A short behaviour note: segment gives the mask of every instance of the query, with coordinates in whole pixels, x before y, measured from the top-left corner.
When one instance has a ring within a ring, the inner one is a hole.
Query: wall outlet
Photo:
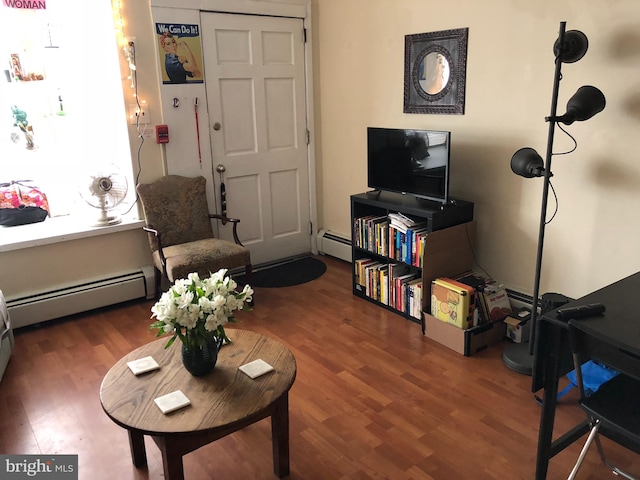
[[[144,104],[139,107],[137,104],[129,104],[129,123],[135,125],[136,123],[141,124],[147,124],[151,123],[150,113],[148,105]],[[139,116],[139,122],[137,119]]]

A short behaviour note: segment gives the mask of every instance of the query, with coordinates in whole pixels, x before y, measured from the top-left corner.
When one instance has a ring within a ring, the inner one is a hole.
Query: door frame
[[[177,17],[198,18],[201,11],[221,13],[243,14],[298,18],[303,20],[303,26],[306,33],[304,47],[305,94],[306,108],[306,127],[309,132],[309,142],[307,146],[310,219],[311,223],[310,242],[311,251],[314,255],[318,253],[316,238],[318,233],[316,172],[315,151],[315,138],[313,92],[313,75],[311,13],[311,0],[182,0],[177,8],[175,0],[150,0],[151,12],[154,18],[154,8],[165,10],[171,9]],[[161,109],[162,123],[168,123],[173,112],[167,108],[167,102],[163,101],[163,105]],[[158,85],[162,84],[159,78]],[[206,139],[202,138],[203,144]]]

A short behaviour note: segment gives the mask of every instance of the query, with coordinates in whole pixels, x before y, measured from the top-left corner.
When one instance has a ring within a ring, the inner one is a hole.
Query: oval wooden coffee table
[[[150,436],[161,450],[166,480],[180,480],[184,478],[182,456],[218,439],[267,417],[271,417],[274,474],[281,478],[289,474],[289,432],[288,393],[296,377],[296,362],[292,353],[279,342],[254,332],[229,328],[227,333],[233,343],[221,347],[215,369],[204,377],[194,377],[186,371],[181,360],[181,346],[179,342],[165,350],[166,337],[138,348],[121,359],[108,371],[101,385],[100,398],[104,411],[116,423],[128,431],[132,459],[136,468],[146,465],[144,435]],[[180,389],[191,400],[191,405],[164,415],[154,402],[156,398]],[[273,366],[274,371],[252,379],[240,371],[237,367],[259,358]],[[152,355],[161,368],[135,377],[128,367],[127,362]]]

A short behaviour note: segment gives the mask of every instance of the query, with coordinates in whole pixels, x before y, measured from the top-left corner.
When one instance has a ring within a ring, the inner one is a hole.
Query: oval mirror
[[[449,80],[450,72],[449,63],[445,56],[437,52],[431,52],[424,57],[420,64],[419,70],[420,74],[419,79],[419,83],[422,89],[428,94],[435,95],[441,92],[446,86]]]

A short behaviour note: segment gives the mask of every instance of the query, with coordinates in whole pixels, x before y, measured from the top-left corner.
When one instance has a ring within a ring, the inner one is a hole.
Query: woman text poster
[[[200,41],[199,26],[188,24],[176,24],[156,23],[156,29],[159,45],[160,60],[163,80],[163,84],[203,83],[202,60],[202,53]]]

